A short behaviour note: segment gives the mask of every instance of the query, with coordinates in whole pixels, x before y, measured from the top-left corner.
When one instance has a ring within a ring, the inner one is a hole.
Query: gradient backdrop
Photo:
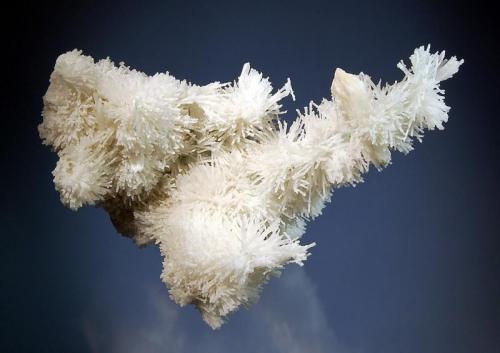
[[[1,205],[0,350],[4,352],[208,352],[473,353],[500,353],[499,166],[499,59],[491,9],[475,1],[468,6],[431,0],[388,3],[384,1],[191,2],[187,1],[127,2],[82,1],[32,5],[18,1],[12,9],[3,8],[4,87],[9,92],[2,95]],[[129,240],[117,234],[104,211],[90,207],[73,212],[61,206],[50,175],[57,156],[41,144],[36,127],[41,121],[42,98],[57,55],[77,47],[95,58],[110,57],[150,74],[167,70],[176,77],[200,84],[235,79],[246,61],[269,76],[277,88],[290,76],[298,101],[286,100],[287,119],[293,119],[295,110],[328,95],[333,72],[336,67],[391,82],[402,77],[395,63],[411,54],[415,47],[426,43],[466,60],[458,75],[444,84],[447,104],[452,107],[446,130],[430,132],[409,156],[394,154],[394,164],[382,172],[371,171],[362,185],[338,190],[321,217],[309,225],[303,242],[318,242],[304,268],[290,265],[280,279],[274,279],[265,287],[261,300],[250,310],[238,311],[220,331],[209,330],[193,307],[180,308],[173,304],[159,278],[162,266],[157,248],[137,249]]]

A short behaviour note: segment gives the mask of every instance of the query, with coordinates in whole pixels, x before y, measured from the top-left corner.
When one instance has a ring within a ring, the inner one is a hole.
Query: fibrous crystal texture
[[[59,159],[53,172],[55,185],[64,204],[74,210],[84,205],[96,205],[105,209],[119,232],[130,237],[139,245],[157,244],[164,259],[161,278],[168,287],[171,298],[180,305],[195,304],[210,327],[218,328],[230,312],[255,302],[264,283],[290,263],[302,264],[314,244],[300,244],[306,222],[320,214],[334,188],[359,183],[371,164],[380,170],[391,162],[391,151],[410,152],[414,140],[420,141],[426,129],[442,129],[450,108],[445,105],[440,83],[455,74],[462,62],[453,57],[445,60],[445,53],[431,53],[429,47],[420,47],[411,55],[409,66],[401,62],[397,65],[404,75],[401,81],[390,85],[375,84],[366,74],[353,75],[337,68],[331,87],[331,97],[318,104],[310,103],[289,127],[282,118],[282,99],[294,94],[289,80],[279,90],[274,90],[269,80],[245,63],[238,79],[231,83],[216,82],[201,86],[177,79],[166,73],[149,76],[121,64],[117,66],[107,58],[98,62],[76,50],[58,56],[44,100],[43,121],[39,126],[40,137],[58,153]]]

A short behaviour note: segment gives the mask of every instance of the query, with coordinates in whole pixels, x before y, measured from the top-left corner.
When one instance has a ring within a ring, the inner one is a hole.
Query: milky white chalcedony
[[[333,188],[358,183],[371,164],[380,169],[390,164],[392,150],[409,153],[414,139],[421,140],[425,129],[442,129],[450,108],[444,104],[440,83],[455,74],[462,62],[453,57],[447,60],[444,53],[431,53],[429,47],[420,47],[411,55],[409,68],[402,61],[398,65],[405,75],[402,80],[392,85],[375,85],[366,74],[353,75],[337,68],[331,88],[332,97],[317,104],[311,102],[289,127],[281,118],[282,110],[281,100],[289,95],[294,97],[290,81],[274,93],[269,80],[245,63],[237,80],[232,83],[216,82],[201,86],[178,80],[165,72],[149,76],[121,64],[117,66],[107,58],[98,62],[76,50],[58,56],[44,100],[43,121],[39,126],[40,137],[57,152],[59,159],[53,172],[55,185],[64,204],[74,210],[84,205],[97,205],[106,209],[118,231],[130,237],[139,245],[157,244],[164,258],[161,278],[169,289],[171,298],[180,305],[195,304],[210,327],[217,328],[222,324],[224,317],[242,305],[247,306],[256,301],[262,286],[270,276],[279,274],[285,264],[292,263],[302,265],[314,243],[303,245],[299,241],[305,230],[305,222],[319,215]]]

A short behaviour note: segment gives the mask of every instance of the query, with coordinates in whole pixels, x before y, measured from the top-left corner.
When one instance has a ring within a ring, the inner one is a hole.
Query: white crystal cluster
[[[84,205],[97,205],[106,209],[118,231],[131,237],[138,245],[157,244],[164,259],[161,278],[168,286],[171,298],[180,305],[195,304],[205,320],[213,328],[220,327],[225,316],[242,305],[247,306],[257,299],[261,287],[271,275],[277,275],[288,262],[302,265],[314,243],[302,246],[299,240],[305,230],[305,222],[317,216],[331,196],[332,188],[358,183],[371,164],[380,169],[390,163],[392,150],[408,153],[415,138],[420,141],[425,129],[442,128],[448,117],[440,83],[455,74],[462,62],[453,57],[447,61],[443,53],[431,53],[429,48],[420,47],[414,51],[408,68],[402,61],[398,65],[405,77],[392,85],[375,84],[365,74],[353,75],[337,68],[331,88],[332,97],[317,104],[311,102],[289,127],[280,117],[283,112],[280,101],[293,93],[290,81],[275,92],[269,80],[246,64],[234,83],[213,83],[201,86],[178,80],[167,73],[148,76],[121,64],[116,66],[108,59],[96,61],[76,50],[63,54],[57,59],[44,100],[43,121],[39,127],[40,137],[58,153],[59,160],[53,173],[55,185],[64,204],[74,210]]]

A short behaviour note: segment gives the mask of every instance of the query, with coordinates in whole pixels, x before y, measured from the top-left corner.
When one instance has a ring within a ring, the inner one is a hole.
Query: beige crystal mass
[[[116,66],[108,59],[96,61],[76,50],[61,55],[57,60],[44,101],[43,121],[39,127],[40,136],[60,157],[53,172],[55,186],[64,204],[74,210],[84,205],[96,205],[105,209],[119,232],[130,237],[140,246],[157,244],[164,259],[161,278],[169,289],[171,298],[180,305],[195,304],[210,327],[217,328],[223,323],[224,317],[242,305],[248,306],[257,300],[261,286],[273,275],[277,275],[288,262],[302,265],[314,243],[305,245],[299,243],[307,221],[319,215],[334,188],[358,183],[371,164],[380,169],[390,164],[392,151],[410,152],[414,139],[421,140],[425,129],[442,129],[449,116],[440,83],[455,74],[462,63],[455,58],[445,59],[444,53],[431,53],[429,48],[419,47],[410,58],[410,66],[398,63],[405,76],[400,82],[384,86],[374,84],[366,74],[353,75],[337,68],[331,88],[332,97],[317,104],[311,102],[290,126],[279,117],[283,113],[281,99],[293,94],[290,81],[275,92],[267,78],[246,64],[234,83],[213,83],[201,86],[178,80],[165,72],[149,76],[120,64]]]

